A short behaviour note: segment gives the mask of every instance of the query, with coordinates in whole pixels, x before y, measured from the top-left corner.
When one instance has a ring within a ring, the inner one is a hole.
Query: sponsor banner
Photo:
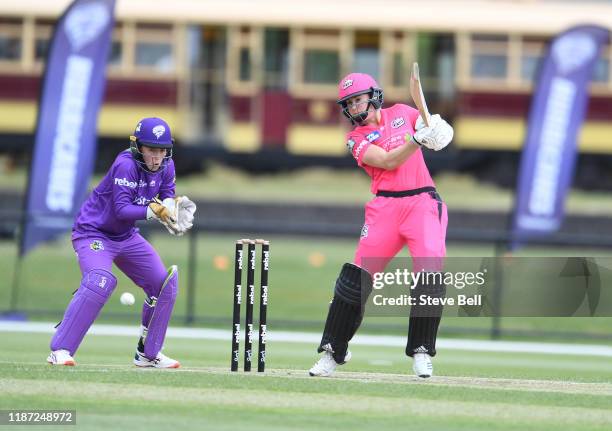
[[[75,0],[58,21],[50,44],[39,105],[34,151],[30,169],[28,191],[20,251],[21,257],[41,242],[50,240],[70,230],[75,216],[86,194],[95,158],[97,119],[105,84],[105,72],[114,21],[115,0]]]
[[[552,41],[540,66],[538,82],[532,99],[525,142],[522,154],[517,189],[510,245],[511,250],[533,238],[555,232],[560,228],[564,215],[565,198],[572,180],[577,150],[577,139],[584,120],[588,98],[589,83],[602,47],[609,40],[609,30],[595,26],[578,26],[570,29],[559,35]]]

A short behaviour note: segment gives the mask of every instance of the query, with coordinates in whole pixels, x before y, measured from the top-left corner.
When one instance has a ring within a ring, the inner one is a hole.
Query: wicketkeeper
[[[196,205],[185,196],[175,196],[175,170],[172,154],[174,142],[169,125],[161,118],[146,118],[138,123],[128,149],[119,154],[106,175],[83,204],[73,226],[72,241],[82,275],[80,286],[75,293],[50,343],[51,352],[46,361],[54,365],[75,365],[74,356],[85,335],[116,287],[117,280],[111,271],[113,263],[146,293],[146,298],[143,305],[141,335],[135,353],[134,364],[140,367],[179,368],[179,362],[165,355],[161,351],[178,290],[178,268],[174,265],[167,269],[155,249],[140,234],[134,223],[138,220],[154,219],[163,224],[170,234],[180,236],[192,227]]]
[[[423,157],[422,147],[437,151],[447,146],[453,138],[453,128],[438,115],[433,115],[427,128],[417,110],[401,103],[382,110],[383,92],[371,75],[353,72],[340,81],[338,100],[344,114],[355,128],[346,135],[347,146],[360,167],[371,177],[371,191],[376,197],[367,204],[365,210],[365,221],[353,262],[344,264],[337,279],[322,338],[318,351],[325,353],[310,370],[310,376],[330,376],[339,364],[344,364],[352,357],[347,345],[362,322],[362,292],[370,292],[373,274],[384,270],[388,262],[404,247],[408,247],[413,263],[413,270],[441,271],[446,251],[445,242],[447,223],[447,209],[437,192]],[[413,370],[419,377],[430,377],[433,370],[431,359],[436,353],[435,345],[441,310],[420,310],[418,306],[413,306],[410,314],[406,355],[413,357]],[[415,292],[438,296],[445,295],[444,285],[436,286],[416,286]]]

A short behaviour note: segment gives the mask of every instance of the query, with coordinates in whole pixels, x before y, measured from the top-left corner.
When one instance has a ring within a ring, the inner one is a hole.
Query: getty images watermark
[[[362,282],[362,305],[367,316],[407,316],[408,314],[433,317],[442,315],[456,316],[555,317],[612,316],[612,284],[612,258],[560,257],[513,257],[485,258],[471,257],[467,258],[420,258],[413,261],[409,258],[397,258],[387,263],[385,259],[369,258],[362,261],[362,267],[377,269],[372,275],[371,284],[364,278]]]
[[[452,287],[459,290],[469,287],[476,286],[481,287],[485,285],[487,269],[475,273],[471,272],[427,272],[423,270],[416,272],[405,269],[396,268],[393,272],[378,272],[373,274],[372,293],[372,303],[376,306],[449,305],[465,305],[476,306],[482,304],[482,294],[459,294],[455,297],[451,296],[448,297],[436,294],[442,287]],[[383,290],[390,287],[396,288],[397,296],[387,296]],[[409,289],[409,293],[400,293]]]

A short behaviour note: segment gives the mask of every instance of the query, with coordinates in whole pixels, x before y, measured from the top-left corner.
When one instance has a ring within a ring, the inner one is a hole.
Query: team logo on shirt
[[[97,252],[97,251],[104,250],[104,247],[102,241],[98,240],[94,240],[90,245],[90,249]]]
[[[158,139],[164,134],[166,130],[164,126],[162,125],[157,125],[159,126],[155,126],[152,130],[152,132],[157,138]]]
[[[366,138],[370,143],[380,138],[381,135],[379,131],[373,131],[366,136]]]
[[[353,139],[349,139],[346,144],[350,152],[351,151],[352,153],[353,149],[354,145],[355,145],[355,141]]]
[[[155,180],[151,180],[149,184],[149,187],[154,187],[156,183],[156,182]]]
[[[360,237],[363,239],[368,237],[369,226],[366,224],[364,224],[362,228]]]
[[[391,126],[393,128],[398,128],[405,124],[405,121],[403,117],[399,117],[397,118],[396,118],[392,121]]]

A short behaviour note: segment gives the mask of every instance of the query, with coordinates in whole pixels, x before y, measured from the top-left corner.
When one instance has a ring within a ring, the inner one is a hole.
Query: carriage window
[[[509,45],[507,36],[487,35],[473,35],[471,39],[471,49],[472,53],[471,64],[471,75],[473,78],[492,79],[505,79],[508,73],[508,51]]]
[[[35,23],[34,53],[36,62],[44,62],[46,59],[50,45],[51,38],[55,22],[50,20],[37,19]]]
[[[392,61],[392,85],[398,87],[404,86],[406,83],[406,72],[404,66],[403,57],[402,53],[397,52],[393,54]]]
[[[535,81],[538,68],[540,62],[542,58],[540,55],[526,54],[522,56],[521,65],[521,78],[526,81],[531,82]]]
[[[22,50],[21,29],[22,25],[21,20],[8,20],[0,19],[0,61],[4,60],[7,61],[17,61],[21,59]]]
[[[260,57],[262,52],[261,48],[263,40],[262,32],[261,28],[241,26],[243,27],[229,27],[227,33],[227,66],[225,71],[229,86],[232,94],[252,95],[257,89],[260,84],[262,61]]]
[[[108,62],[109,65],[116,66],[120,65],[122,57],[122,45],[120,41],[118,40],[112,40],[111,45]]]
[[[224,27],[207,26],[202,30],[200,43],[201,45],[201,50],[198,54],[198,63],[201,67],[203,69],[209,72],[208,76],[211,76],[213,72],[224,70],[226,66],[226,49],[227,42],[226,31]]]
[[[50,43],[50,38],[43,38],[37,37],[35,41],[35,59],[38,61],[45,61],[48,51]]]
[[[273,88],[284,88],[287,86],[289,65],[289,29],[280,29],[266,28],[264,35],[264,69],[265,73],[264,80],[266,87]]]
[[[545,55],[546,48],[551,39],[538,35],[526,35],[522,37],[521,50],[521,61],[520,65],[521,71],[521,80],[527,83],[532,83],[536,81],[540,63]]]
[[[305,50],[304,73],[304,83],[331,84],[336,84],[339,79],[340,71],[339,53],[336,51],[313,49]]]
[[[398,100],[405,96],[406,88],[410,74],[407,69],[410,60],[414,58],[413,52],[414,44],[414,40],[411,34],[398,31],[383,31],[378,34],[380,48],[378,52],[380,72],[377,82],[385,88],[386,95],[391,100]]]
[[[239,55],[239,81],[251,81],[251,60],[250,49],[247,47],[241,47]]]
[[[174,58],[172,48],[173,36],[171,27],[167,25],[141,24],[137,26],[136,33],[135,56],[135,63],[137,67],[144,67],[152,69],[158,72],[166,73],[174,70]]]
[[[123,31],[123,27],[121,23],[116,23],[113,31],[108,61],[109,66],[117,68],[121,65],[123,57],[123,48],[122,41]]]
[[[594,68],[593,75],[591,79],[593,82],[600,83],[607,83],[609,79],[609,73],[610,63],[608,58],[602,58],[600,57],[597,61]]]
[[[507,73],[507,57],[503,55],[480,54],[478,55],[474,55],[472,59],[472,76],[476,78],[504,78]]]
[[[366,31],[359,31],[355,33],[355,42],[353,70],[371,75],[377,80],[380,80],[380,70],[379,41],[380,37],[378,32]]]
[[[295,81],[291,83],[293,90],[298,92],[303,97],[312,97],[313,93],[320,94],[326,94],[337,85],[341,72],[341,32],[336,29],[308,28],[292,30],[291,37],[295,38],[296,50],[296,63],[298,67]]]
[[[141,66],[151,66],[161,71],[167,71],[172,70],[173,65],[172,54],[172,46],[168,43],[138,42],[135,49],[136,55],[136,65]]]

